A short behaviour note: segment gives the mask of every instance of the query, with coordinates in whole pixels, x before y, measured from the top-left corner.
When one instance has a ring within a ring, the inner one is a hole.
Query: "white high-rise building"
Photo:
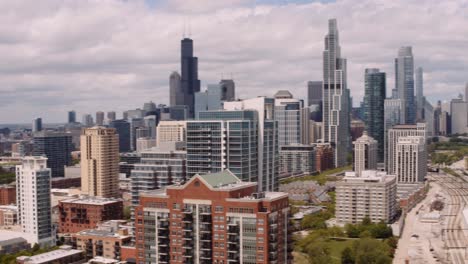
[[[304,107],[304,101],[299,99],[294,99],[292,95],[289,91],[282,90],[275,93],[275,119],[278,123],[278,141],[279,146],[287,146],[293,144],[309,144],[309,109]]]
[[[362,174],[360,173],[365,170],[373,170],[377,169],[377,156],[378,142],[374,139],[368,135],[366,131],[364,131],[363,135],[355,141],[353,142],[354,148],[354,170],[358,176]]]
[[[34,244],[36,243],[42,246],[55,246],[55,235],[52,227],[51,212],[51,196],[50,192],[51,186],[51,171],[47,166],[47,158],[35,156],[29,157],[24,157],[21,165],[16,166],[16,181],[17,195],[18,219],[21,226],[21,230],[29,243]]]
[[[455,99],[452,99],[450,103],[451,121],[451,134],[459,134],[468,133],[468,122],[467,118],[468,112],[468,105],[467,101],[463,101],[463,99],[459,98]]]
[[[350,119],[349,115],[350,109],[350,93],[347,87],[347,78],[346,59],[341,57],[341,49],[339,43],[339,37],[336,19],[330,19],[328,33],[325,38],[325,49],[323,53],[323,76],[324,80],[323,85],[323,138],[325,143],[330,143],[335,147],[334,162],[336,167],[340,167],[345,165],[350,145]]]
[[[427,156],[425,142],[425,138],[418,136],[399,137],[396,146],[396,160],[395,160],[397,180],[398,183],[414,183],[423,182],[427,172]]]
[[[385,172],[371,170],[366,171],[362,171],[359,176],[354,172],[346,172],[345,177],[340,181],[336,183],[336,206],[335,212],[338,222],[343,223],[360,223],[365,217],[369,217],[372,222],[376,223],[383,221],[388,223],[394,218],[396,211],[396,177],[393,175],[389,175]]]
[[[158,147],[161,143],[168,142],[185,142],[186,140],[186,132],[187,126],[186,121],[160,121],[156,129],[156,144]]]
[[[388,138],[386,148],[386,169],[389,174],[396,174],[396,147],[399,137],[416,136],[422,137],[426,139],[426,123],[418,123],[415,125],[399,125],[393,126],[393,128],[388,130]]]

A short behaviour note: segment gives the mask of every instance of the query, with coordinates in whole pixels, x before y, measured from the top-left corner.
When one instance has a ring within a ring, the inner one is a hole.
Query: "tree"
[[[130,206],[126,206],[125,208],[124,206],[123,215],[124,219],[129,220],[131,219],[131,210]]]
[[[310,245],[307,249],[307,253],[309,258],[310,263],[313,264],[331,263],[332,259],[330,255],[330,249],[327,245],[320,241]]]
[[[363,226],[367,226],[372,224],[371,220],[369,216],[365,216],[362,221],[361,223]]]
[[[350,224],[346,224],[345,227],[346,232],[349,238],[358,238],[360,234],[360,230],[359,229],[356,225]]]
[[[39,251],[40,249],[40,247],[38,243],[35,243],[32,248],[32,251],[35,252]]]
[[[355,264],[389,264],[392,262],[392,258],[390,256],[390,250],[389,246],[385,243],[381,241],[374,239],[369,238],[365,238],[355,241],[353,246],[355,254]]]
[[[342,251],[341,256],[341,264],[355,264],[354,255],[351,248],[349,247],[347,247]]]

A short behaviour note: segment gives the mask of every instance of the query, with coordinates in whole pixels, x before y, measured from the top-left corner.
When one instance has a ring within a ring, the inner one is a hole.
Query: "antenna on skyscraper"
[[[189,30],[188,28],[189,32],[188,35],[189,33],[188,37],[191,38],[192,37],[191,28],[191,23],[189,19],[189,26],[188,24]]]
[[[186,23],[185,18],[184,16],[183,23],[183,38],[187,37],[186,36]]]

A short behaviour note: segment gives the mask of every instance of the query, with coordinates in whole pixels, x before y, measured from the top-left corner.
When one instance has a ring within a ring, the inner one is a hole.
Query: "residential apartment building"
[[[122,220],[112,220],[98,224],[97,228],[93,229],[88,229],[72,234],[72,243],[74,247],[84,252],[86,259],[91,259],[98,256],[110,259],[121,260],[121,247],[125,244],[130,243],[132,239],[130,227],[126,225],[126,221]]]
[[[4,184],[6,185],[0,185],[0,205],[8,205],[16,203],[16,187],[13,185],[8,185]]]
[[[123,202],[121,199],[117,199],[94,197],[83,197],[67,199],[59,201],[58,207],[59,215],[59,225],[58,229],[59,233],[64,233],[66,234],[75,233],[83,230],[96,228],[98,224],[104,221],[110,220],[123,219]]]
[[[84,129],[81,138],[81,175],[82,179],[81,188],[83,194],[92,196],[109,197],[119,197],[119,138],[114,128],[95,127]]]
[[[226,263],[264,264],[269,263],[293,263],[291,254],[292,248],[291,233],[288,216],[289,212],[288,197],[286,193],[272,192],[265,192],[257,193],[257,183],[249,182],[243,182],[228,170],[217,173],[193,176],[185,185],[169,186],[163,190],[153,191],[141,195],[140,203],[135,212],[137,263],[197,263],[201,264]]]
[[[43,156],[47,157],[47,167],[51,169],[52,177],[64,177],[64,166],[72,166],[72,160],[71,153],[73,150],[72,139],[72,135],[69,133],[63,133],[47,131],[42,131],[34,134],[33,156]]]
[[[161,143],[166,142],[185,142],[186,140],[186,121],[160,121],[157,127],[156,137],[157,141],[156,144],[158,147]]]
[[[291,144],[293,145],[281,146],[279,152],[280,160],[279,173],[288,175],[300,173],[309,174],[316,172],[316,165],[315,167],[316,159],[316,147],[313,145]]]
[[[396,125],[392,127],[392,128],[388,130],[388,138],[385,151],[387,159],[386,160],[386,168],[388,173],[393,175],[396,174],[396,147],[399,137],[416,136],[426,138],[426,123],[418,123],[415,125]]]
[[[359,177],[362,171],[367,170],[373,170],[377,169],[377,162],[378,158],[377,154],[378,146],[378,142],[368,135],[365,130],[363,135],[355,141],[353,142],[354,148],[354,170]]]
[[[18,210],[17,206],[9,205],[4,205],[0,206],[0,227],[3,226],[12,226],[17,224],[18,222]]]
[[[316,145],[316,170],[319,172],[334,168],[334,151],[335,151],[332,146],[328,143],[319,143],[317,144]]]
[[[346,172],[345,177],[340,181],[336,183],[336,207],[335,212],[338,222],[343,223],[360,223],[365,217],[369,217],[372,222],[376,223],[383,221],[387,223],[393,219],[396,213],[396,194],[397,190],[396,183],[396,176],[392,175],[388,175],[384,172],[372,170],[362,171],[359,176],[354,172]]]
[[[51,196],[50,192],[51,186],[51,169],[47,168],[47,158],[31,156],[29,157],[23,157],[21,165],[16,166],[16,181],[17,195],[18,219],[21,226],[21,230],[28,242],[32,244],[37,243],[42,246],[51,246],[55,245],[55,235],[52,228],[51,211]]]
[[[425,138],[416,136],[410,136],[406,137],[399,137],[396,146],[396,160],[395,160],[397,180],[398,183],[414,183],[423,182],[425,177],[427,173],[427,158]]]

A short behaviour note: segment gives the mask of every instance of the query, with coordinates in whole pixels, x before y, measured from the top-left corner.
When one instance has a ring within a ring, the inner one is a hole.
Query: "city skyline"
[[[169,74],[180,68],[179,43],[183,36],[184,20],[186,25],[186,34],[194,40],[199,61],[199,77],[203,91],[208,83],[218,83],[220,79],[232,76],[237,85],[238,97],[247,98],[259,95],[271,96],[278,90],[293,90],[297,98],[306,99],[307,82],[321,79],[321,54],[326,23],[329,18],[340,20],[341,41],[346,44],[342,49],[348,60],[348,82],[354,105],[358,104],[364,93],[364,68],[377,67],[388,74],[388,95],[394,86],[393,60],[397,49],[404,45],[412,45],[416,67],[424,67],[425,95],[434,104],[436,98],[449,100],[464,90],[463,69],[467,69],[468,61],[461,48],[467,41],[466,29],[456,26],[467,21],[463,14],[468,8],[462,1],[448,3],[394,2],[375,8],[384,1],[365,1],[355,7],[350,1],[327,2],[289,1],[279,5],[277,1],[258,1],[255,7],[247,1],[232,1],[216,3],[201,2],[191,13],[185,11],[197,4],[190,0],[183,6],[176,0],[169,5],[159,4],[146,4],[141,1],[124,2],[116,1],[101,3],[61,3],[52,0],[44,2],[44,7],[32,9],[30,5],[21,1],[1,4],[2,10],[15,11],[15,15],[5,19],[5,24],[19,24],[16,32],[0,29],[4,46],[0,51],[5,60],[0,64],[0,84],[2,112],[0,116],[1,123],[29,123],[35,116],[47,116],[46,124],[66,120],[64,112],[74,109],[80,113],[114,110],[118,112],[138,106],[149,99],[159,103],[169,104]],[[424,26],[444,16],[444,26],[428,28]],[[15,116],[7,115],[4,110],[11,107],[19,109]],[[394,13],[400,14],[401,21],[387,18]],[[355,13],[351,18],[344,16],[348,9]],[[420,13],[420,8],[426,9],[431,15]],[[404,25],[414,20],[411,27]],[[26,23],[22,18],[27,15]]]

